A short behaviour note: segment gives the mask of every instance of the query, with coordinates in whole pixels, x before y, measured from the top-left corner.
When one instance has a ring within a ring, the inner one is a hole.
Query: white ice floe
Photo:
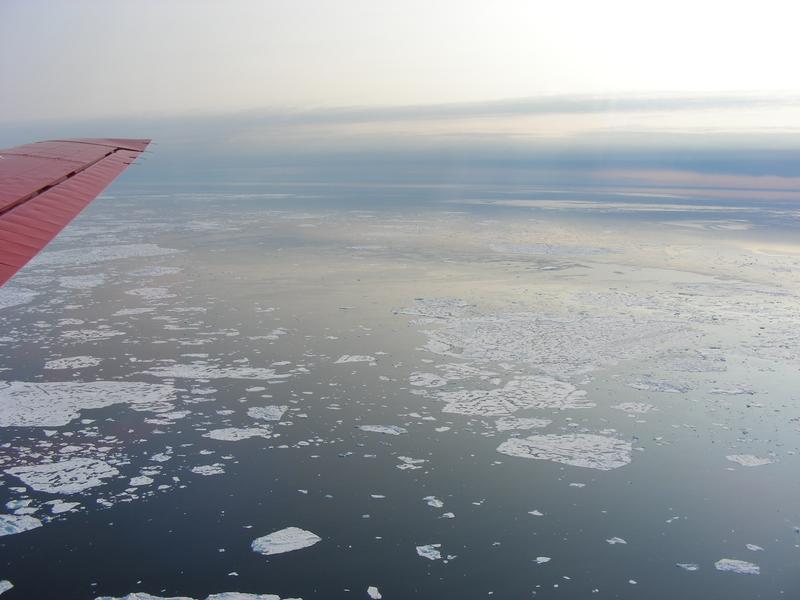
[[[369,586],[367,589],[367,595],[373,600],[381,600],[382,596],[379,590],[376,586]]]
[[[496,420],[495,424],[497,431],[522,430],[527,430],[535,428],[543,428],[551,424],[553,422],[547,419],[533,418],[519,418],[511,416],[509,417],[502,417]]]
[[[130,275],[136,277],[155,277],[176,274],[181,271],[181,267],[155,266],[144,268],[128,273]]]
[[[632,443],[614,437],[591,434],[569,434],[561,435],[549,434],[547,435],[535,435],[524,438],[512,438],[503,443],[497,448],[498,452],[512,456],[546,460],[569,465],[604,470],[609,470],[625,466],[631,462]]]
[[[759,457],[752,455],[742,454],[744,455],[730,455],[726,456],[727,460],[734,462],[743,466],[751,467],[758,466],[762,466],[776,462],[774,459],[765,457]]]
[[[440,387],[447,384],[449,382],[442,377],[432,373],[417,372],[410,374],[409,383],[414,386],[431,388]]]
[[[149,313],[154,311],[157,309],[150,307],[142,307],[138,308],[133,308],[121,309],[113,313],[112,316],[131,316]]]
[[[490,389],[445,391],[437,393],[437,397],[447,404],[442,412],[478,416],[506,416],[520,409],[543,408],[561,409],[594,407],[594,404],[586,401],[584,391],[578,390],[572,385],[546,376],[526,376],[513,379],[503,387]]]
[[[251,418],[270,421],[279,421],[288,409],[288,406],[284,405],[272,405],[266,406],[252,407],[247,410],[247,413]]]
[[[76,457],[68,460],[57,462],[15,467],[4,470],[5,473],[16,477],[31,488],[37,491],[55,494],[71,494],[80,492],[90,488],[105,484],[102,480],[118,475],[119,471],[114,467],[100,460]]]
[[[199,363],[179,364],[166,366],[154,367],[144,372],[146,374],[163,378],[208,379],[219,379],[223,378],[238,379],[256,379],[268,381],[273,380],[280,380],[288,378],[291,374],[278,374],[274,369],[253,367],[223,367]]]
[[[741,574],[756,575],[760,575],[760,567],[753,563],[741,560],[724,558],[719,560],[715,564],[715,568],[720,571],[727,571]]]
[[[51,505],[51,514],[59,514],[63,513],[68,512],[80,506],[80,502],[67,502],[60,500],[56,500],[45,503]]]
[[[129,244],[125,245],[89,246],[80,248],[60,250],[46,250],[31,261],[28,268],[83,265],[112,260],[128,258],[138,258],[173,254],[179,252],[178,250],[160,247],[154,244]]]
[[[105,275],[101,273],[91,274],[69,276],[65,276],[59,277],[59,286],[72,289],[89,289],[101,285],[105,282]]]
[[[410,457],[402,456],[397,457],[401,462],[401,464],[397,465],[397,468],[401,470],[414,470],[423,468],[419,466],[427,461],[424,459],[415,459]]]
[[[191,468],[191,472],[201,475],[205,476],[209,476],[222,474],[226,473],[222,465],[215,464],[213,465],[206,465],[196,466]]]
[[[624,539],[619,537],[611,537],[613,538],[606,539],[606,542],[611,545],[624,544],[625,546],[628,542]]]
[[[129,485],[133,487],[138,487],[152,484],[154,481],[151,477],[145,476],[139,476],[130,478]]]
[[[429,352],[466,360],[500,363],[527,363],[554,377],[564,377],[588,371],[603,365],[611,365],[628,358],[644,360],[656,354],[660,345],[686,330],[688,325],[677,321],[644,319],[632,315],[594,316],[580,316],[568,319],[549,317],[538,313],[518,312],[482,315],[448,316],[437,320],[438,328],[425,331],[430,341],[424,346]]]
[[[543,564],[547,563],[551,561],[551,557],[541,556],[535,558],[535,562],[538,564]]]
[[[294,527],[289,527],[258,538],[253,541],[251,545],[252,550],[263,555],[270,555],[283,553],[297,550],[313,546],[323,539],[309,531]]]
[[[38,383],[13,381],[0,383],[0,426],[39,427],[62,426],[79,417],[80,411],[101,408],[121,403],[126,403],[136,410],[151,410],[172,409],[171,402],[176,398],[173,386],[136,382],[99,381],[90,383],[70,382],[48,382]]]
[[[0,580],[0,594],[4,593],[4,592],[8,591],[14,587],[13,583],[8,580]]]
[[[543,514],[541,511],[534,509],[536,510],[528,511],[528,514],[530,514],[534,516],[543,516]]]
[[[99,365],[102,361],[102,359],[89,356],[74,356],[50,360],[45,363],[44,368],[47,369],[78,369],[91,367]]]
[[[423,498],[423,499],[429,507],[440,508],[444,507],[444,502],[434,496],[427,496]]]
[[[746,543],[746,548],[751,551],[764,551],[764,548],[760,546],[753,544],[748,543],[747,545]]]
[[[69,330],[63,331],[60,335],[62,339],[75,343],[83,343],[99,341],[116,337],[121,335],[125,335],[125,332],[104,327],[94,329]]]
[[[362,425],[357,428],[367,432],[379,433],[391,435],[399,435],[408,433],[407,429],[397,426],[392,425],[388,426],[376,425]]]
[[[28,303],[36,297],[38,293],[26,288],[21,288],[11,285],[7,285],[0,288],[0,310]]]
[[[653,405],[647,403],[641,402],[626,402],[611,406],[611,408],[623,411],[628,413],[641,414],[647,413],[655,408]]]
[[[214,429],[202,435],[205,437],[222,441],[238,441],[255,437],[260,437],[268,439],[272,437],[272,430],[266,427],[242,428],[229,427],[231,428]]]
[[[375,362],[375,358],[373,356],[365,355],[343,355],[334,362],[334,364],[340,364],[360,362]]]
[[[431,560],[438,560],[442,559],[440,548],[441,548],[441,544],[427,544],[429,545],[416,546],[416,551],[419,556]]]
[[[692,572],[697,571],[700,569],[699,565],[695,563],[676,563],[676,566],[686,571]]]
[[[16,534],[40,527],[42,524],[39,519],[26,515],[16,515],[0,514],[0,536],[3,536]]]
[[[261,594],[237,592],[223,592],[209,595],[204,600],[281,600],[280,596],[273,594]],[[137,592],[121,597],[114,597],[106,596],[98,597],[94,600],[193,600],[195,599],[183,596],[178,597],[174,596],[169,597],[155,596],[147,593]],[[283,600],[303,600],[299,598],[286,598]]]

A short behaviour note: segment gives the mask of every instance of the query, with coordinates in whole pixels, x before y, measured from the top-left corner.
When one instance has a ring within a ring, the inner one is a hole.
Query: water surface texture
[[[417,186],[253,186],[113,193],[90,208],[0,293],[0,575],[2,598],[94,599],[142,592],[158,597],[229,598],[339,599],[490,598],[773,599],[800,595],[800,212],[789,203],[600,190]]]

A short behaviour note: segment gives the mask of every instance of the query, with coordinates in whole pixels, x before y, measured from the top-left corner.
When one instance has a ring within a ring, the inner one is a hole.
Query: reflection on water
[[[521,190],[501,202],[487,189],[317,188],[303,190],[222,188],[195,193],[160,190],[99,201],[0,294],[0,404],[2,491],[2,578],[14,584],[8,598],[92,598],[136,593],[197,598],[234,591],[302,598],[584,598],[771,598],[798,594],[799,494],[797,479],[800,373],[800,254],[797,213],[785,205],[750,206],[719,200],[696,208],[674,199],[588,195],[555,202],[556,193]]]

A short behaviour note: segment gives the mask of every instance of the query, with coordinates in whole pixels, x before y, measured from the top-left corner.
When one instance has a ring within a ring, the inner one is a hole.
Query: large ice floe
[[[313,546],[323,539],[312,532],[295,527],[289,527],[258,538],[252,542],[251,547],[253,551],[265,555],[279,554],[293,551]]]
[[[271,421],[279,421],[288,409],[288,406],[284,405],[272,405],[268,406],[251,407],[247,411],[248,416],[255,419]]]
[[[520,409],[544,408],[557,409],[594,407],[594,405],[586,400],[584,391],[578,390],[572,385],[546,376],[523,376],[511,380],[501,388],[469,390],[441,391],[437,393],[437,397],[446,404],[442,412],[481,416],[506,416]]]
[[[16,534],[40,527],[42,524],[40,520],[34,517],[27,515],[18,515],[0,514],[0,537],[10,535]]]
[[[614,437],[591,434],[568,434],[562,435],[548,434],[546,435],[533,435],[526,438],[512,438],[504,442],[497,448],[498,452],[512,456],[551,461],[574,466],[604,470],[610,470],[624,466],[631,462],[632,443]]]
[[[47,361],[44,366],[45,369],[78,369],[91,367],[99,365],[102,361],[102,359],[89,356],[75,356],[56,359]]]
[[[539,370],[554,377],[565,377],[630,358],[643,359],[659,351],[659,345],[678,333],[686,330],[686,325],[675,321],[637,318],[630,315],[588,316],[580,314],[570,318],[558,318],[531,312],[520,312],[481,314],[459,301],[436,299],[417,299],[414,307],[395,312],[424,316],[423,323],[439,324],[438,328],[424,331],[430,339],[424,348],[433,353],[477,362],[518,363],[533,365]]]
[[[104,479],[116,476],[119,472],[116,468],[103,461],[89,458],[76,457],[71,459],[57,462],[8,468],[4,472],[17,478],[31,488],[37,491],[55,494],[73,494],[104,484]]]
[[[135,410],[144,411],[172,410],[176,392],[172,386],[137,382],[98,381],[89,383],[71,382],[49,382],[41,383],[12,381],[0,383],[0,426],[39,427],[62,426],[79,417],[80,411],[107,407],[116,404],[127,403]]]
[[[12,285],[8,285],[0,288],[0,310],[2,309],[25,304],[34,299],[39,294],[31,289],[16,287]]]
[[[734,462],[740,465],[749,467],[758,466],[763,466],[768,464],[775,463],[774,459],[766,457],[759,457],[747,454],[742,454],[740,455],[730,455],[726,456],[727,460]]]

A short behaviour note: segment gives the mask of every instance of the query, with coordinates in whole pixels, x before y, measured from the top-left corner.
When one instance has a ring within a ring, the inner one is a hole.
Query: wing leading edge
[[[0,150],[0,287],[38,253],[84,208],[98,195],[145,150],[151,140],[135,139],[71,139],[46,141]]]

